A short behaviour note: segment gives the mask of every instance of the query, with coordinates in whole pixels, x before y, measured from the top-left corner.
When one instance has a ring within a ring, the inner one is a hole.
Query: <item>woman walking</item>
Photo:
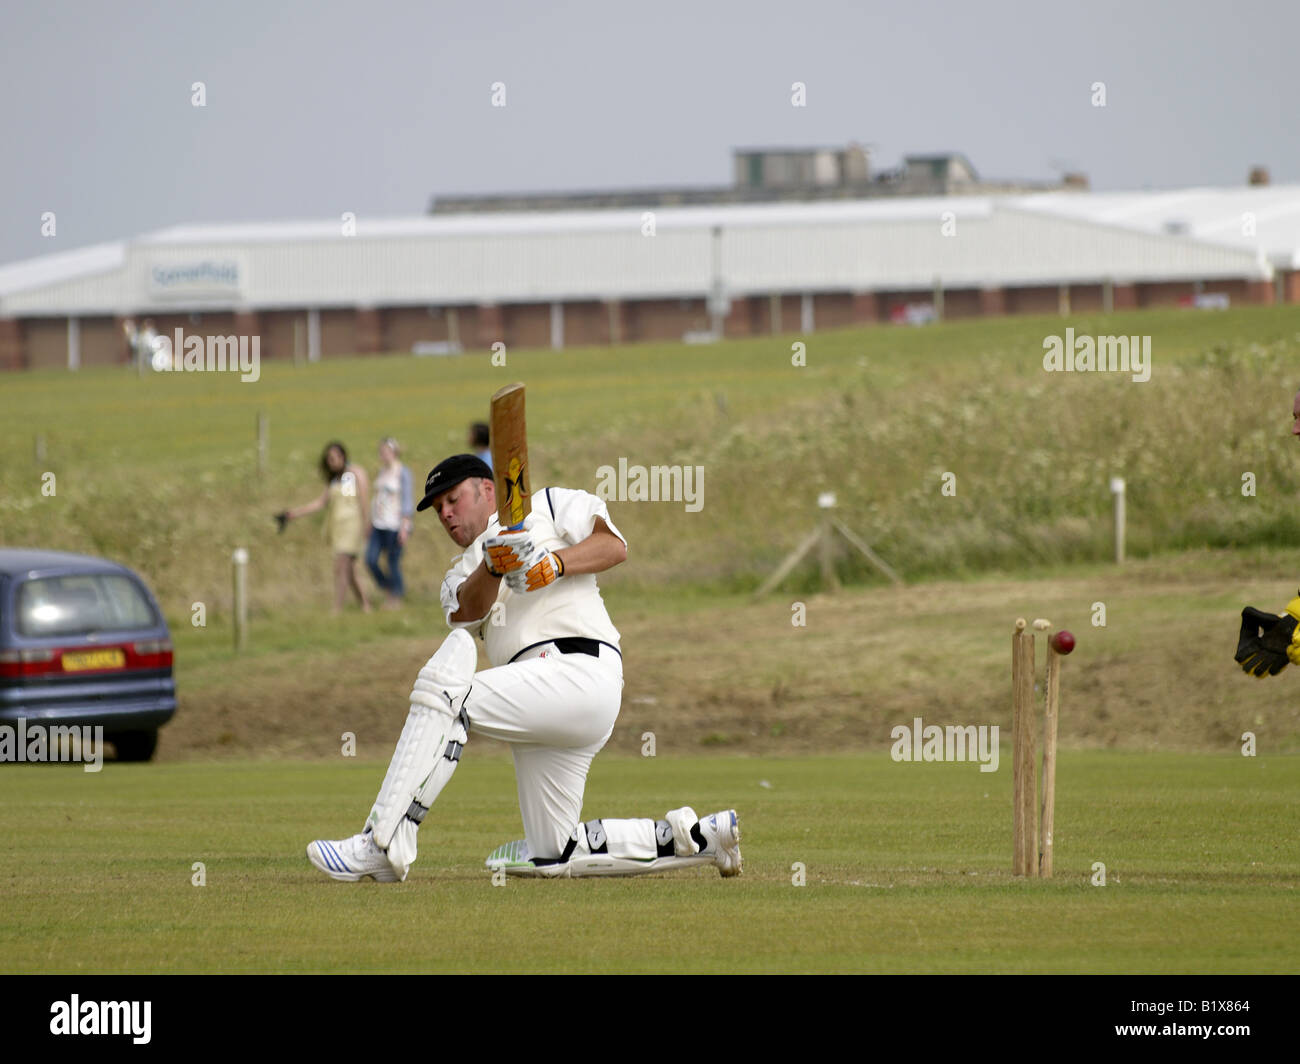
[[[402,605],[405,588],[400,566],[401,554],[411,530],[413,513],[412,482],[410,471],[400,460],[400,446],[394,438],[388,437],[381,441],[379,448],[380,470],[375,479],[371,518],[372,527],[366,557],[366,563],[377,585],[387,593],[385,608],[396,609]],[[387,558],[387,574],[380,564],[381,554]]]
[[[321,457],[320,468],[327,485],[321,496],[311,502],[284,512],[278,516],[282,530],[287,521],[326,509],[325,537],[333,552],[334,601],[333,614],[342,612],[349,588],[355,593],[364,612],[370,612],[370,605],[357,573],[357,560],[370,530],[367,515],[369,511],[369,488],[367,474],[359,466],[349,463],[346,450],[341,442],[333,441],[326,445]]]

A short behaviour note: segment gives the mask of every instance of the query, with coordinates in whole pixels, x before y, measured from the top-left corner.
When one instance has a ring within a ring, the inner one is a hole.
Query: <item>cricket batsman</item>
[[[1244,608],[1235,659],[1244,671],[1257,677],[1276,675],[1291,663],[1300,664],[1300,634],[1296,631],[1300,619],[1300,594],[1288,603],[1282,614],[1273,614],[1248,606]],[[1291,435],[1300,437],[1300,391],[1293,398],[1293,421]]]
[[[418,828],[456,768],[469,735],[486,735],[511,745],[525,839],[497,849],[487,866],[518,875],[567,876],[634,874],[702,864],[714,864],[725,878],[741,873],[740,834],[734,809],[699,817],[689,806],[671,810],[662,818],[580,820],[585,784],[591,761],[609,738],[618,715],[623,684],[620,639],[599,593],[596,575],[626,560],[627,543],[611,520],[604,501],[584,491],[549,486],[532,492],[532,510],[519,529],[502,528],[492,470],[477,456],[462,454],[447,458],[430,472],[417,511],[434,510],[452,540],[464,550],[443,579],[440,598],[451,632],[420,671],[412,689],[408,717],[363,831],[343,840],[310,842],[306,854],[315,868],[340,881],[403,882],[415,857]],[[492,667],[477,673],[476,637],[483,640]]]

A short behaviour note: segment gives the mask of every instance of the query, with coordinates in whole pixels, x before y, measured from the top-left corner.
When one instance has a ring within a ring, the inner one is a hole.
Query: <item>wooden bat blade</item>
[[[502,387],[491,397],[490,418],[491,449],[500,523],[504,528],[517,528],[531,511],[531,494],[526,435],[525,406],[525,387],[521,382]]]

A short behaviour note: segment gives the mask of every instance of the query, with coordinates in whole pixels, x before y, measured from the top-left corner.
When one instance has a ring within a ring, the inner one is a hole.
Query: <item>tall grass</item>
[[[466,423],[485,416],[488,395],[510,379],[527,381],[534,481],[594,489],[601,465],[702,465],[704,509],[690,514],[681,502],[612,502],[612,516],[631,541],[630,563],[606,579],[665,590],[754,587],[817,522],[816,494],[834,490],[840,516],[910,580],[1105,559],[1112,551],[1108,478],[1122,475],[1128,483],[1129,552],[1142,555],[1194,547],[1294,544],[1300,531],[1300,442],[1288,438],[1291,399],[1300,383],[1300,313],[1286,307],[1220,313],[1156,312],[1087,319],[1001,319],[911,329],[882,327],[808,336],[806,366],[792,366],[792,335],[700,347],[658,345],[559,352],[510,352],[508,369],[493,367],[485,354],[446,359],[366,358],[299,368],[266,364],[256,385],[201,374],[136,377],[124,371],[43,372],[0,376],[0,543],[87,551],[120,559],[146,573],[171,617],[185,617],[196,600],[218,616],[229,598],[229,551],[250,547],[255,609],[316,606],[328,601],[328,561],[317,518],[275,536],[270,514],[321,492],[315,466],[324,441],[339,437],[373,470],[376,440],[390,432],[404,440],[417,485],[434,461],[462,448]],[[1152,335],[1154,370],[1145,384],[1119,374],[1050,374],[1042,371],[1042,339],[1070,325],[1078,332]],[[431,597],[454,550],[433,519],[420,515],[406,561],[413,595]],[[270,416],[272,461],[264,478],[255,474],[254,417],[260,409]],[[837,563],[847,580],[879,580],[873,570],[847,552]],[[46,437],[46,461],[33,458],[36,434]],[[41,495],[45,472],[55,474],[55,496]],[[790,577],[792,588],[812,581],[811,567]],[[1243,474],[1254,474],[1255,495],[1243,495]]]

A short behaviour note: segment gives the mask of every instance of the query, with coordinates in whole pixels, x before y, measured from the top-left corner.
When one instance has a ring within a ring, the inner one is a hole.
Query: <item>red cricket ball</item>
[[[1075,639],[1071,632],[1067,630],[1061,630],[1054,633],[1050,639],[1050,645],[1058,654],[1067,655],[1075,648]]]

